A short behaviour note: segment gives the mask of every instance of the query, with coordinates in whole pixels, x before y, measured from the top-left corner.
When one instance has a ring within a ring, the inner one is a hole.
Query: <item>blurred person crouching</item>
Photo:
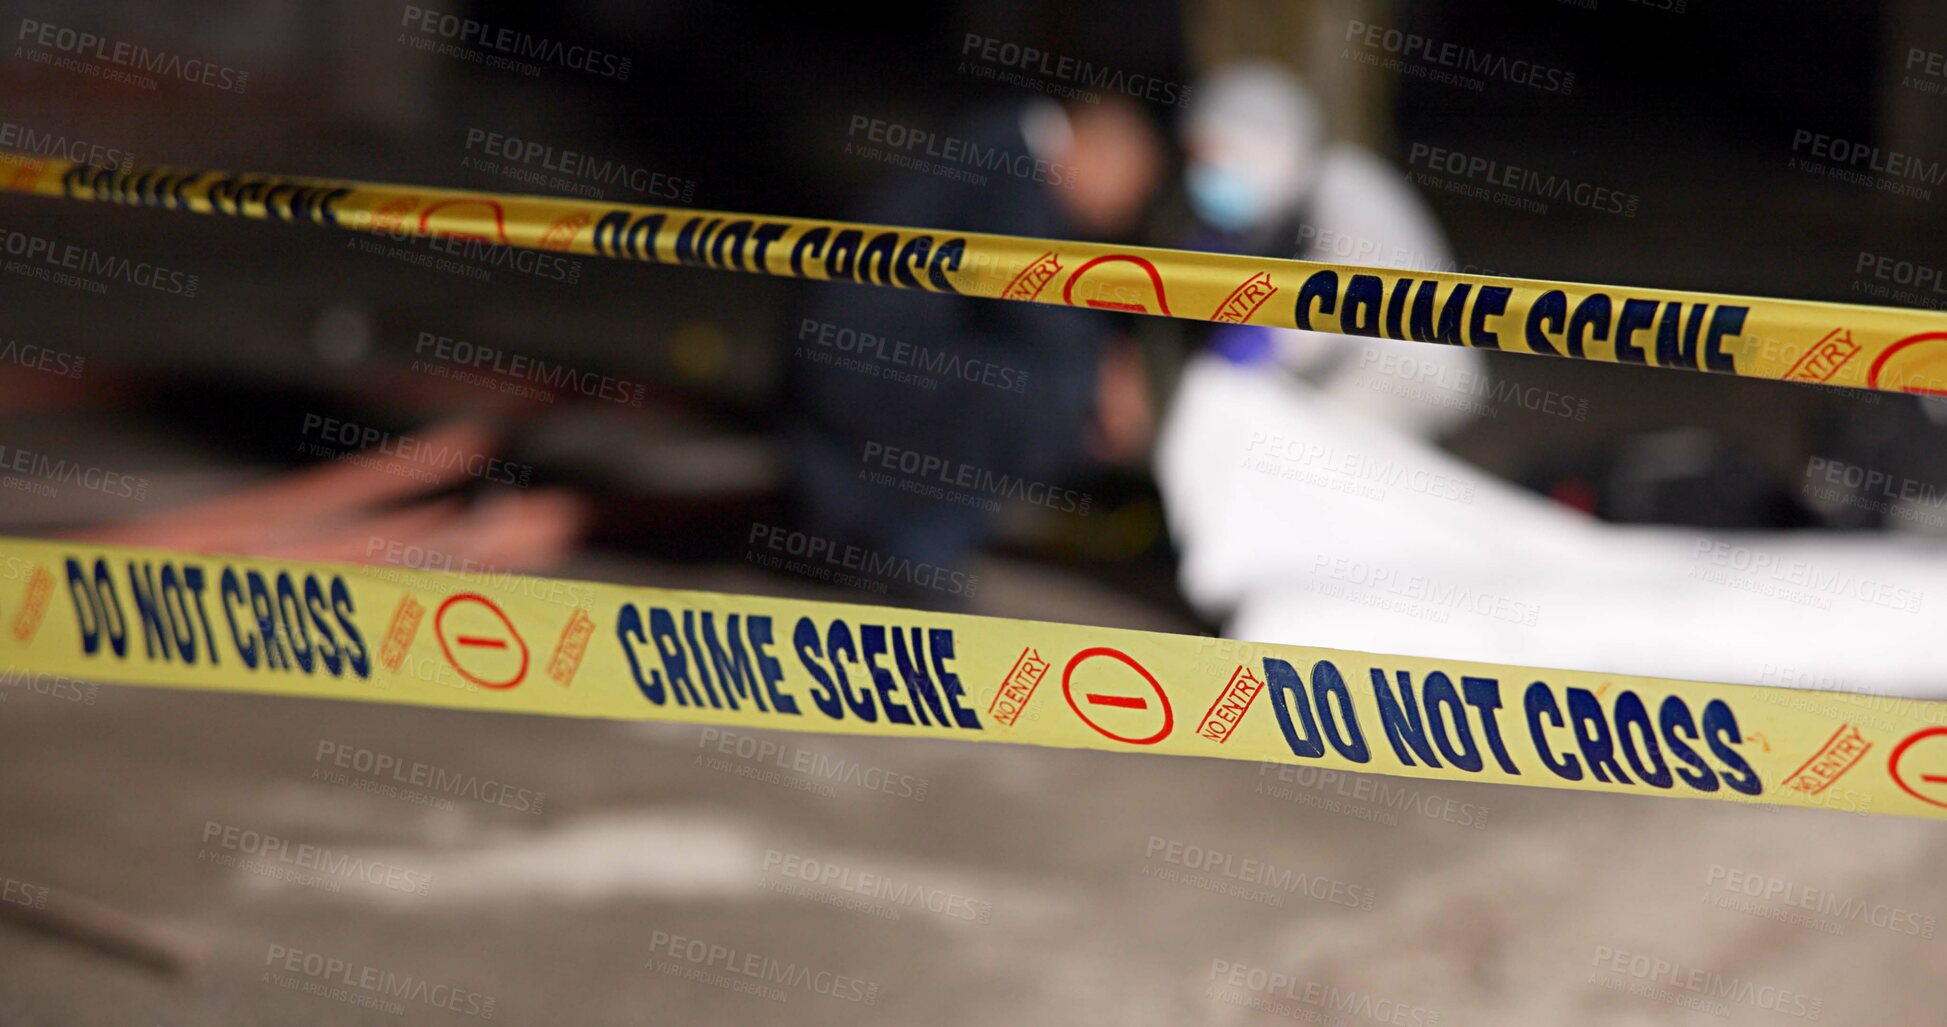
[[[1273,63],[1245,62],[1223,68],[1195,88],[1183,132],[1190,163],[1186,174],[1187,197],[1200,225],[1191,235],[1190,248],[1207,251],[1441,271],[1456,268],[1446,238],[1430,209],[1396,168],[1364,147],[1328,139],[1324,116],[1312,92],[1292,73]],[[1236,364],[1280,369],[1303,380],[1333,402],[1369,411],[1393,428],[1429,438],[1451,430],[1467,417],[1467,404],[1428,402],[1411,388],[1394,388],[1372,369],[1410,356],[1414,372],[1453,382],[1485,374],[1485,359],[1473,350],[1246,325],[1224,325],[1211,332],[1210,351]]]
[[[1146,450],[1154,428],[1140,359],[1123,328],[1129,315],[846,284],[813,286],[805,316],[792,322],[789,439],[799,520],[806,530],[885,558],[957,571],[990,537],[1007,496],[972,483],[1023,480],[1029,500],[1073,514],[1074,485],[1103,461],[1129,460]],[[948,132],[972,151],[1010,155],[1006,162],[982,162],[983,181],[911,167],[887,173],[856,218],[861,221],[1046,238],[1117,242],[1134,234],[1166,173],[1163,137],[1146,113],[1124,98],[1108,96],[1095,103],[1060,103],[1042,99],[983,108]],[[908,601],[954,601],[918,589]]]
[[[1664,523],[1610,523],[1485,472],[1435,444],[1457,411],[1421,399],[1466,389],[1394,390],[1362,367],[1389,347],[1413,361],[1447,361],[1449,384],[1481,354],[1447,346],[1224,326],[1185,366],[1157,443],[1156,467],[1186,600],[1235,638],[1434,658],[1767,685],[1824,684],[1925,696],[1940,695],[1938,619],[1922,614],[1926,593],[1947,590],[1947,551],[1928,540],[1842,532],[1752,530],[1743,518],[1705,528]],[[1431,219],[1397,174],[1360,150],[1322,145],[1315,108],[1292,78],[1272,67],[1227,70],[1203,88],[1188,125],[1190,199],[1210,228],[1211,247],[1262,253],[1293,237],[1327,247],[1346,234],[1372,254],[1365,262],[1448,269]],[[1689,432],[1669,448],[1708,485],[1724,478]]]

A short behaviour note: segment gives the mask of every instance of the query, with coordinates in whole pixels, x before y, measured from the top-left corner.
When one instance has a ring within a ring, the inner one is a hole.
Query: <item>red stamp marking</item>
[[[1022,653],[1003,681],[989,709],[990,716],[998,722],[1012,727],[1019,719],[1050,665],[1034,648],[1028,646]]]
[[[1262,680],[1254,676],[1246,665],[1240,664],[1234,671],[1226,685],[1197,728],[1196,733],[1219,744],[1226,742],[1264,687]]]
[[[417,197],[405,196],[384,205],[373,212],[370,228],[374,232],[392,235],[401,235],[407,231],[401,227],[406,220],[419,205]]]
[[[1272,284],[1268,272],[1259,272],[1238,286],[1213,312],[1208,320],[1219,323],[1244,323],[1267,301],[1279,290]]]
[[[441,234],[457,239],[511,244],[506,233],[504,212],[497,201],[483,198],[465,197],[439,201],[428,205],[421,213],[418,225],[421,234]],[[487,207],[493,215],[496,240],[480,235],[456,232],[438,232],[429,225],[434,214],[444,209],[474,205]]]
[[[570,685],[584,658],[588,643],[594,632],[594,622],[584,610],[577,608],[573,612],[549,661],[548,675],[564,687]]]
[[[1161,686],[1146,668],[1122,651],[1106,647],[1094,647],[1078,652],[1066,665],[1063,677],[1064,695],[1073,712],[1091,728],[1108,738],[1134,745],[1153,745],[1166,738],[1174,727],[1173,713],[1167,696]],[[1138,674],[1160,706],[1160,717],[1151,714],[1150,696],[1117,691],[1085,692],[1084,698],[1094,715],[1076,703],[1073,677],[1078,666],[1095,657],[1105,657],[1123,664]],[[1133,717],[1106,714],[1105,710],[1135,710],[1143,715]],[[1147,735],[1138,733],[1154,726]]]
[[[36,634],[45,614],[53,588],[53,577],[42,567],[36,566],[23,594],[22,603],[12,626],[12,634],[21,644],[29,643]]]
[[[1903,351],[1909,351],[1909,363],[1927,364],[1926,358],[1911,359],[1914,348],[1923,344],[1947,341],[1947,332],[1931,332],[1909,336],[1890,346],[1878,356],[1870,367],[1867,378],[1868,385],[1876,388],[1881,387],[1881,379],[1891,358]],[[1936,377],[1926,374],[1900,373],[1896,371],[1887,384],[1909,394],[1935,396],[1947,396],[1947,375]],[[1916,377],[1930,385],[1898,385],[1899,381],[1908,377]],[[1938,360],[1943,354],[1938,346],[1933,346],[1933,359]]]
[[[35,184],[45,168],[45,163],[37,160],[25,160],[13,170],[9,189],[25,189]]]
[[[542,249],[564,251],[571,248],[575,239],[583,229],[592,223],[592,216],[585,213],[575,213],[562,218],[551,224],[542,234],[537,244]]]
[[[1819,794],[1858,763],[1872,746],[1853,725],[1845,724],[1840,727],[1817,752],[1787,778],[1787,787],[1808,794]]]
[[[1162,279],[1154,265],[1146,259],[1132,255],[1112,254],[1095,258],[1078,267],[1067,280],[1063,292],[1063,302],[1072,306],[1074,302],[1073,294],[1077,284],[1090,270],[1104,264],[1121,263],[1132,264],[1145,273],[1153,287],[1157,305],[1164,316],[1171,316]],[[1149,314],[1151,310],[1140,303],[1090,298],[1084,297],[1084,305],[1092,308],[1121,310],[1129,312]]]
[[[461,676],[483,687],[494,689],[510,688],[522,682],[528,669],[529,654],[527,645],[502,609],[486,597],[471,592],[450,596],[435,613],[434,633],[447,660]],[[516,649],[518,660],[511,656]]]
[[[1029,264],[1014,276],[1002,291],[1000,298],[1032,302],[1061,269],[1058,255],[1051,250]]]
[[[1084,696],[1090,704],[1117,708],[1140,709],[1147,709],[1149,704],[1146,698],[1139,696],[1122,696],[1097,693],[1088,693]]]
[[[390,671],[397,672],[401,666],[423,617],[424,609],[411,594],[405,594],[390,621],[380,652],[381,663]]]
[[[1785,376],[1786,380],[1806,381],[1822,383],[1828,381],[1863,348],[1853,342],[1849,329],[1835,328],[1799,358]]]
[[[1902,790],[1919,800],[1937,806],[1947,807],[1947,726],[1936,726],[1919,731],[1902,741],[1889,755],[1888,764],[1889,774]]]

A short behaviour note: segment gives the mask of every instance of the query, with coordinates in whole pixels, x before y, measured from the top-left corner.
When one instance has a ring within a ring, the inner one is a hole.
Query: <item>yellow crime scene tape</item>
[[[1947,818],[1947,703],[1485,664],[819,601],[755,597],[516,576],[435,572],[0,538],[0,679],[46,687],[73,680],[576,717],[662,721],[888,737],[953,739],[1259,761],[1326,770]]]
[[[1395,269],[842,222],[339,180],[168,168],[111,168],[0,152],[0,188],[23,193],[261,219],[307,222],[398,237],[436,236],[493,245],[1147,314],[1222,323],[1239,323],[1926,395],[1947,395],[1947,312]]]
[[[945,738],[1250,760],[1415,777],[1947,818],[1947,703],[1514,667],[867,606],[553,580],[337,565],[0,538],[0,671],[12,680],[51,678],[509,712],[903,737]],[[369,183],[163,168],[122,170],[9,154],[0,187],[18,192],[637,260],[1233,323],[1244,323],[1925,394],[1947,394],[1947,315],[1932,312],[1413,271]]]

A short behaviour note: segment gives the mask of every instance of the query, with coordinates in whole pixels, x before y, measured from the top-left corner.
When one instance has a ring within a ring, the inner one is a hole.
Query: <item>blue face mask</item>
[[[1191,205],[1198,216],[1208,224],[1225,231],[1242,232],[1255,224],[1266,214],[1268,205],[1257,186],[1248,177],[1238,170],[1208,163],[1193,163],[1186,174],[1186,185]]]

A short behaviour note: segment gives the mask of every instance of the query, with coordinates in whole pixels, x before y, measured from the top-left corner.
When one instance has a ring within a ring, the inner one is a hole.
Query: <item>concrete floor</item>
[[[1933,1023],[1947,998],[1938,938],[1911,936],[1947,911],[1947,831],[1923,821],[1460,785],[1372,795],[1370,783],[1293,778],[1249,764],[964,744],[710,733],[694,727],[572,721],[106,687],[72,696],[0,687],[0,875],[19,884],[90,896],[182,932],[204,951],[193,970],[169,976],[0,922],[0,1024],[451,1023],[511,1023],[1346,1023]],[[423,804],[359,788],[368,775],[318,758],[321,742],[497,782],[515,791],[501,806],[459,776]],[[285,859],[261,855],[264,836],[285,840]],[[780,756],[748,756],[758,741],[778,742]],[[1142,623],[1104,600],[1107,618]]]
[[[1477,786],[1408,787],[1378,778],[1286,779],[1257,765],[949,743],[708,734],[700,730],[99,687],[91,703],[0,684],[0,903],[40,894],[89,896],[183,933],[204,952],[194,969],[171,977],[0,920],[0,1024],[475,1023],[552,1023],[1344,1023],[1443,1027],[1472,1023],[1937,1023],[1947,999],[1933,917],[1947,916],[1947,830],[1928,822]],[[184,311],[119,297],[80,306],[54,294],[18,312],[22,338],[87,341],[89,359],[139,370],[197,359],[236,376],[328,380],[304,342],[303,311],[329,304],[345,277],[368,277],[381,324],[468,333],[459,298],[379,262],[327,262],[341,241],[189,218],[184,246],[287,277]],[[0,438],[151,476],[150,510],[260,473],[138,429],[83,443],[109,412],[65,419],[29,413],[0,420]],[[1040,568],[981,566],[981,612],[1141,628],[1187,627],[1125,595]],[[359,788],[363,775],[317,759],[322,744],[394,759],[541,795],[539,813],[435,789],[431,806]],[[739,565],[677,568],[591,558],[568,575],[727,590],[802,590]],[[697,282],[596,268],[574,307],[616,318],[659,306],[624,289],[679,291]],[[81,506],[0,502],[0,531],[44,530],[113,514]],[[16,224],[58,235],[80,213],[21,204]],[[129,217],[129,252],[163,253],[161,220]],[[287,861],[245,853],[267,835],[283,840]],[[777,768],[823,756],[839,776]],[[770,763],[736,753],[774,741]],[[1561,364],[1538,374],[1616,373]],[[1694,383],[1658,378],[1656,396]]]

